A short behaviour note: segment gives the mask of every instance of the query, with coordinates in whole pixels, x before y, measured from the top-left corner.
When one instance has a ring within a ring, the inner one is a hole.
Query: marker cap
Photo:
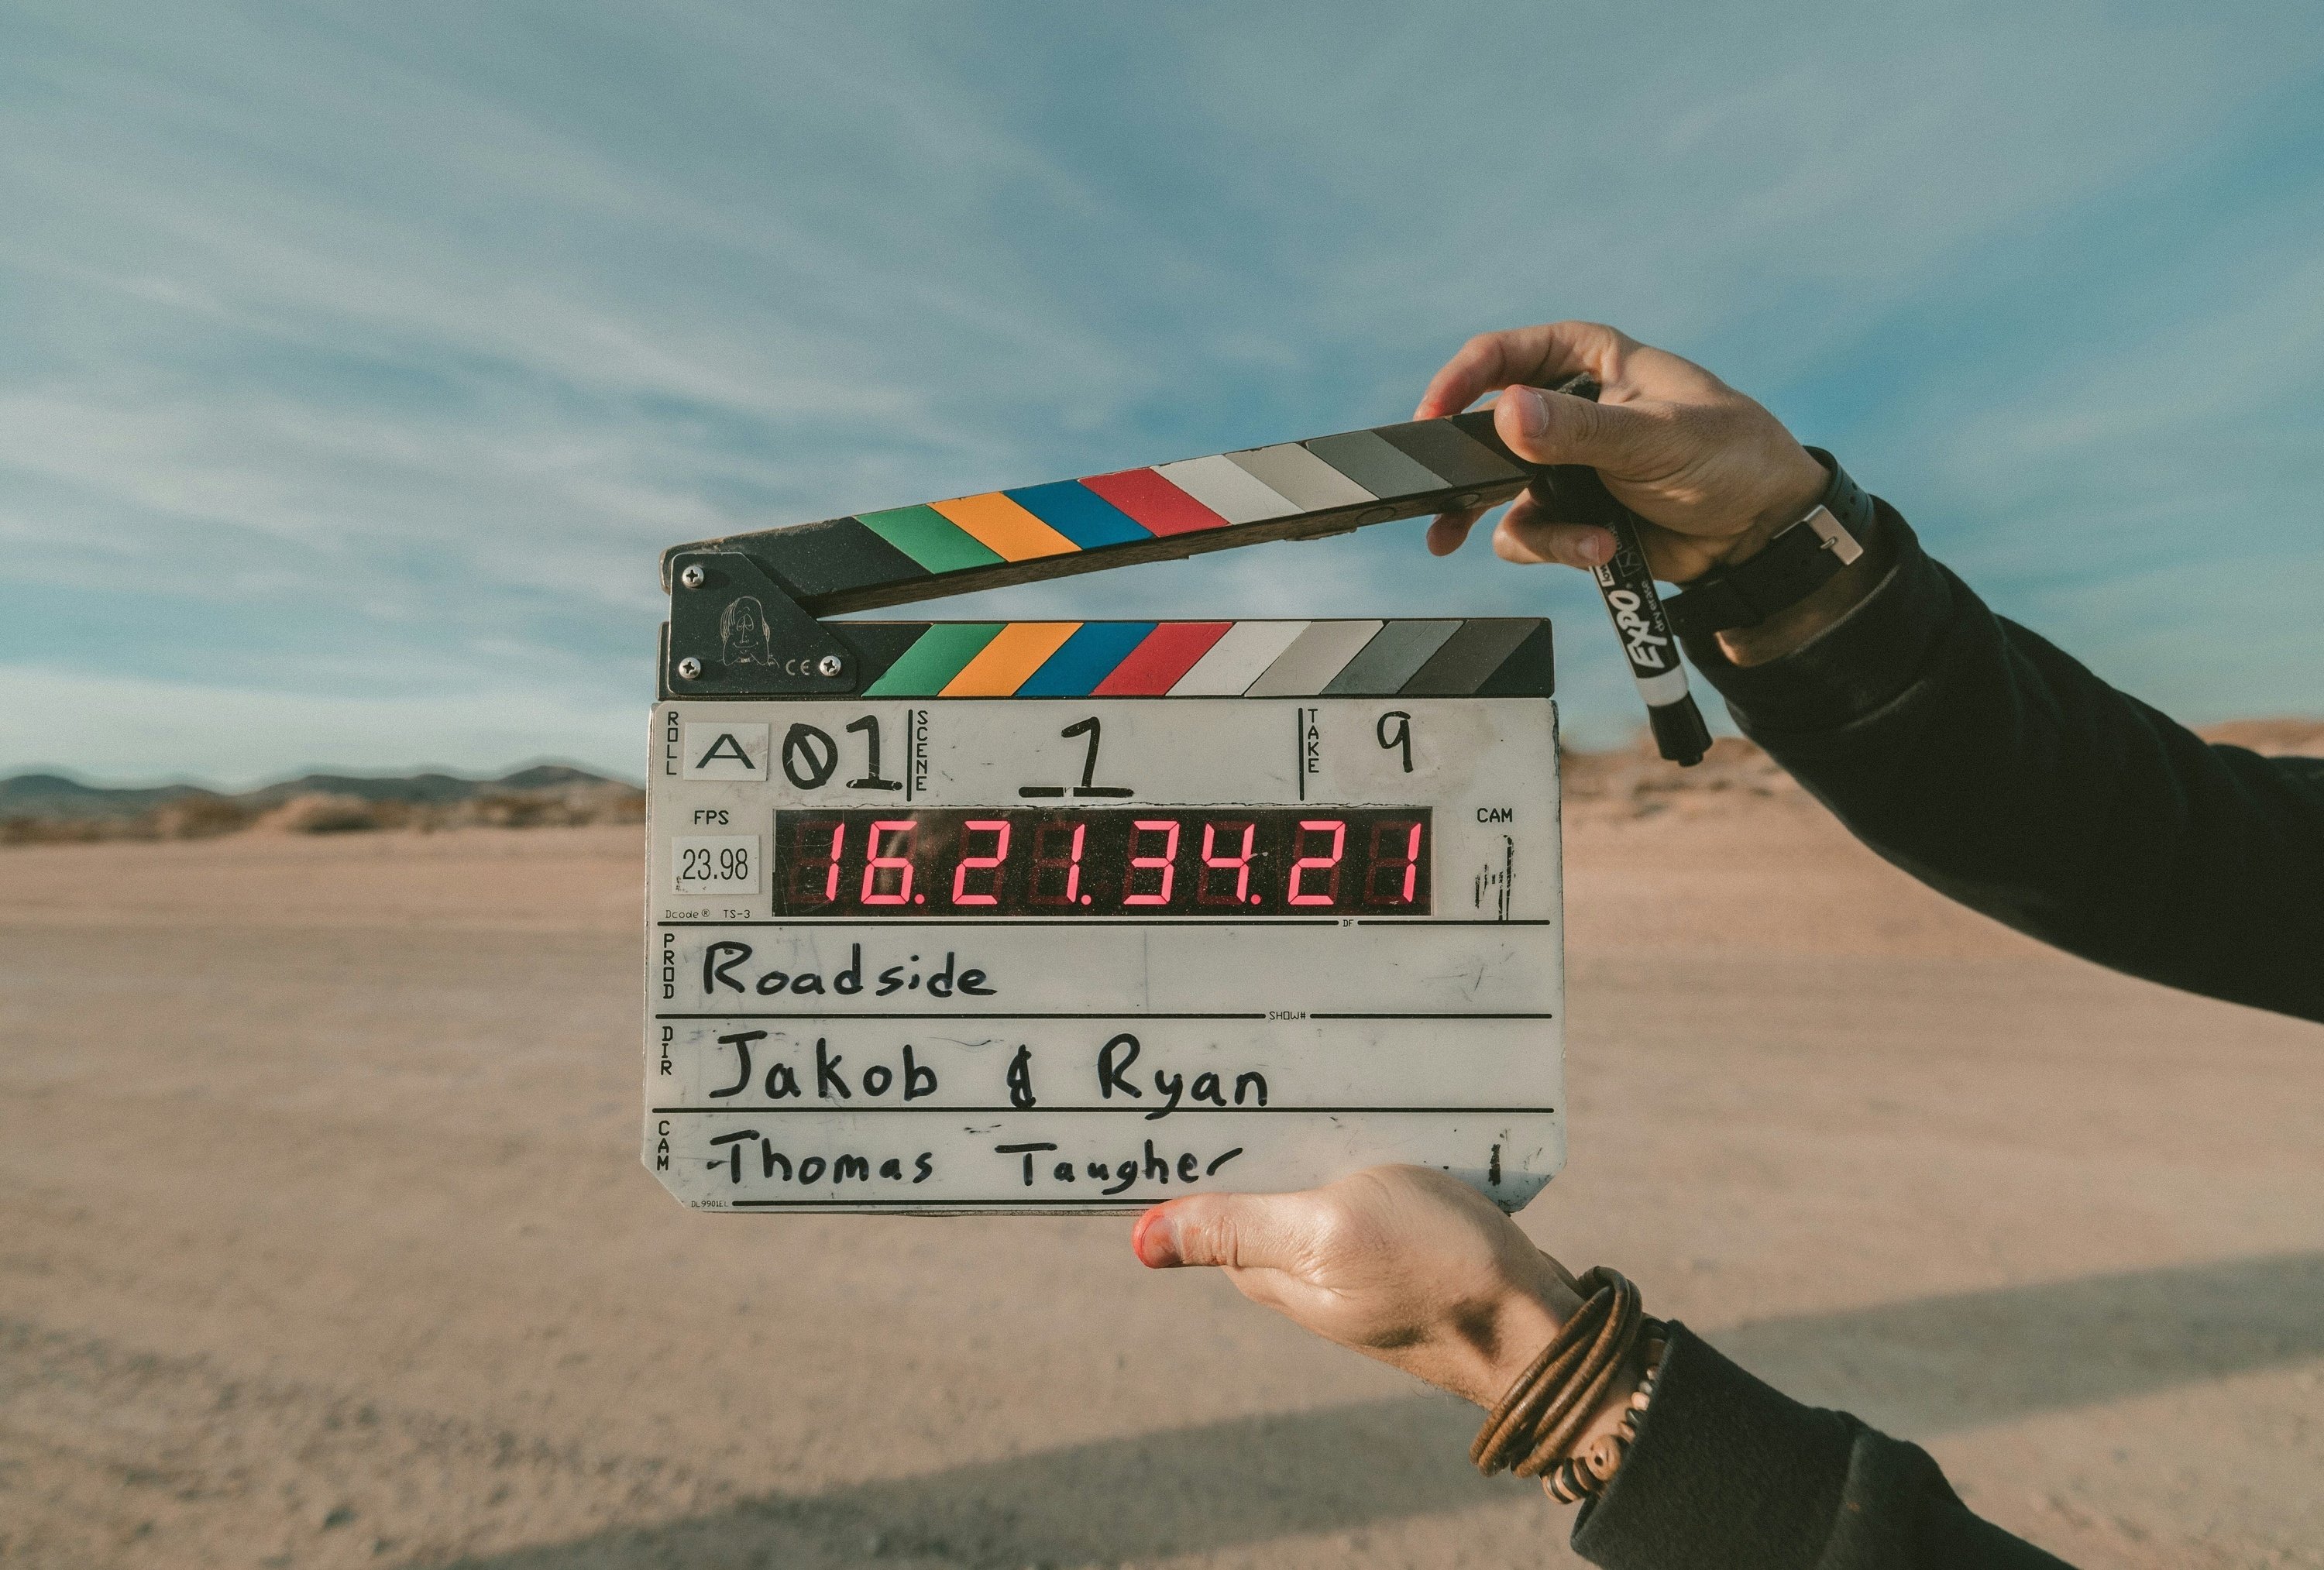
[[[1652,706],[1648,710],[1649,722],[1661,757],[1684,767],[1698,765],[1709,749],[1712,739],[1691,693],[1670,703]]]

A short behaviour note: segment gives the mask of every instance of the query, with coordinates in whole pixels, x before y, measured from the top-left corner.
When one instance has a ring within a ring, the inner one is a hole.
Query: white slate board
[[[1554,701],[1545,698],[1239,698],[666,702],[656,708],[650,803],[644,1163],[686,1205],[722,1210],[1076,1213],[1137,1208],[1194,1189],[1298,1189],[1390,1160],[1443,1167],[1514,1210],[1563,1165],[1561,877]]]

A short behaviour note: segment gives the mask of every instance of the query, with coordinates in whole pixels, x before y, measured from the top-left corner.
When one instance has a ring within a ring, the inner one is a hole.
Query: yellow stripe
[[[940,697],[996,697],[1011,695],[1033,672],[1042,666],[1083,625],[1078,622],[1010,622],[941,689]]]
[[[992,492],[932,503],[933,509],[1010,563],[1074,552],[1080,548],[1071,540],[1003,493]]]

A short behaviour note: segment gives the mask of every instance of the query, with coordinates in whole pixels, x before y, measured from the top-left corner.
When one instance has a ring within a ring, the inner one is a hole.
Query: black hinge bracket
[[[860,679],[855,657],[826,628],[801,609],[788,592],[749,557],[733,552],[705,550],[675,552],[668,561],[671,586],[670,616],[664,650],[663,686],[672,697],[759,696],[841,694],[855,692]]]

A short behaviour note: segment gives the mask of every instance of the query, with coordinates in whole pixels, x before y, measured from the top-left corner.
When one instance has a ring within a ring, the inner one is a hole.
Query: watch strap
[[[1672,626],[1683,639],[1755,625],[1805,598],[1861,554],[1876,513],[1872,500],[1826,450],[1808,449],[1831,473],[1824,491],[1806,516],[1775,536],[1764,549],[1736,566],[1713,569],[1685,586],[1684,592],[1664,602]]]

